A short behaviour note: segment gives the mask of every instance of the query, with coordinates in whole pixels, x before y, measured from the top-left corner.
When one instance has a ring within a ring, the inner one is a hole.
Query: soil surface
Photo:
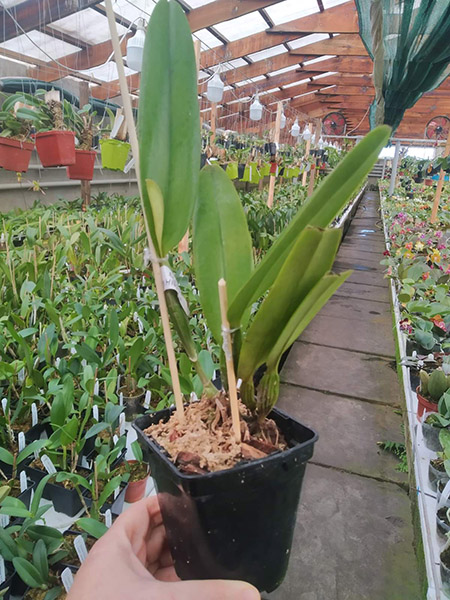
[[[430,461],[431,465],[437,470],[441,472],[445,472],[445,468],[443,459],[438,458]]]
[[[35,589],[31,589],[25,594],[24,599],[25,600],[44,600],[45,597],[48,592],[48,590],[42,590],[37,588]],[[60,594],[57,599],[58,600],[65,600],[67,596],[63,588]]]
[[[241,443],[237,442],[233,432],[229,401],[222,391],[215,398],[204,398],[197,402],[191,403],[185,410],[185,422],[181,423],[175,411],[168,421],[152,425],[143,432],[153,439],[166,450],[169,456],[182,472],[190,474],[202,474],[231,468],[240,462],[264,458],[273,453],[287,448],[287,444],[274,421],[267,418],[261,425],[241,402],[239,407],[241,419]]]
[[[64,534],[64,545],[69,552],[69,555],[64,559],[64,563],[79,567],[81,566],[79,559],[73,544],[75,539],[78,535],[68,534]],[[84,533],[83,537],[88,551],[89,552],[95,543],[97,539],[88,536]]]

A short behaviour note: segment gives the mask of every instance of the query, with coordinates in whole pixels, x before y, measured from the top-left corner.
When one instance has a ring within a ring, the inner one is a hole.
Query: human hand
[[[260,600],[260,593],[248,583],[238,581],[212,580],[192,581],[180,581],[175,572],[171,555],[167,543],[164,527],[157,497],[153,496],[136,503],[122,514],[104,536],[96,542],[75,578],[67,600]]]

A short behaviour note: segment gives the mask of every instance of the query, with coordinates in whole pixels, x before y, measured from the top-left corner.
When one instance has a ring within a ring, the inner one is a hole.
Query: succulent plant
[[[422,395],[428,397],[435,402],[438,402],[442,396],[450,387],[450,376],[447,376],[440,367],[429,374],[421,369],[419,374],[421,383],[420,387]]]

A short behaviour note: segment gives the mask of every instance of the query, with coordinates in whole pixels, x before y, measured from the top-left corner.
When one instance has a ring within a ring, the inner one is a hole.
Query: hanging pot
[[[95,159],[96,157],[96,152],[92,150],[82,150],[76,149],[75,153],[76,155],[76,160],[74,164],[67,167],[67,174],[69,179],[74,180],[85,180],[90,181],[93,179]]]
[[[133,425],[150,463],[151,473],[155,481],[167,536],[176,571],[180,579],[235,579],[247,581],[262,591],[271,592],[281,584],[287,570],[301,489],[307,461],[312,457],[314,444],[319,436],[314,432],[275,408],[270,415],[289,444],[289,448],[261,459],[239,464],[230,469],[199,475],[188,475],[180,472],[159,445],[145,435],[144,430],[152,424],[168,420],[173,409],[165,410],[139,417]]]
[[[47,167],[68,166],[74,164],[76,159],[75,152],[75,135],[73,131],[52,130],[54,131],[40,132],[36,134],[36,149],[43,167]]]
[[[100,143],[102,163],[103,168],[106,168],[111,170],[124,171],[128,156],[129,151],[131,147],[129,143],[115,139],[101,139]]]
[[[32,152],[35,143],[16,140],[4,137],[0,137],[0,167],[13,172],[27,172]]]

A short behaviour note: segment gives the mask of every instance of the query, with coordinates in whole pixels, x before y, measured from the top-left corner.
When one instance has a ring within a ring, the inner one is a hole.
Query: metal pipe
[[[66,180],[64,181],[53,181],[40,183],[40,186],[44,188],[71,187],[79,187],[80,183],[78,180]],[[91,181],[91,186],[97,186],[119,184],[133,184],[137,183],[137,179],[119,180],[121,179],[103,179],[99,180]],[[14,190],[19,189],[25,191],[29,191],[30,186],[22,183],[0,183],[0,190]]]
[[[392,195],[394,191],[397,174],[398,165],[400,153],[401,144],[400,141],[397,141],[395,147],[395,152],[393,161],[391,177],[389,189],[388,194],[390,196]]]

